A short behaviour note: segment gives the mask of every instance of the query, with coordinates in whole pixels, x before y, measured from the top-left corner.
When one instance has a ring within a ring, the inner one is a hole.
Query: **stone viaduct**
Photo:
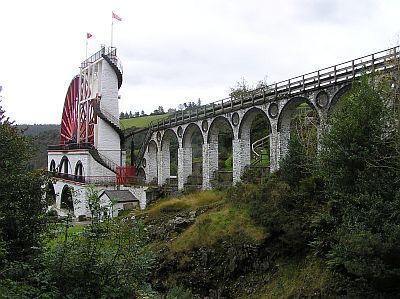
[[[251,153],[250,130],[252,123],[257,115],[262,115],[268,121],[269,127],[270,172],[278,169],[280,160],[286,155],[290,136],[290,123],[293,113],[300,104],[305,103],[314,111],[317,118],[317,130],[319,134],[327,122],[330,112],[342,95],[350,89],[352,82],[364,74],[378,74],[392,70],[396,67],[399,56],[399,46],[391,49],[376,53],[323,69],[250,91],[239,98],[228,98],[193,109],[179,111],[169,118],[151,125],[148,130],[137,160],[137,167],[140,173],[145,176],[147,183],[155,182],[159,185],[165,184],[171,178],[170,159],[170,144],[172,140],[178,140],[178,169],[177,173],[178,189],[182,190],[192,172],[192,136],[196,134],[200,135],[202,140],[202,189],[210,189],[213,177],[218,170],[218,134],[222,125],[229,128],[233,137],[232,142],[233,166],[233,183],[240,181],[245,167],[251,163]]]

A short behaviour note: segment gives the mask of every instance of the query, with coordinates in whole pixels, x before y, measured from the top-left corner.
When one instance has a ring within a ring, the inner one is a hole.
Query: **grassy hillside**
[[[120,122],[123,127],[125,129],[133,127],[140,128],[147,127],[152,121],[157,122],[155,121],[161,120],[170,116],[170,114],[164,114],[162,115],[156,115],[144,116],[126,119],[121,119]]]
[[[137,212],[135,216],[144,219],[151,240],[150,247],[157,255],[157,266],[152,277],[152,285],[159,293],[166,293],[170,290],[180,288],[201,297],[208,296],[212,298],[280,298],[324,295],[330,280],[330,273],[316,256],[304,256],[285,259],[274,256],[274,251],[266,245],[275,239],[264,227],[254,222],[249,209],[245,204],[240,207],[234,204],[225,192],[217,191],[206,191],[175,198],[164,199],[150,205],[146,210]]]

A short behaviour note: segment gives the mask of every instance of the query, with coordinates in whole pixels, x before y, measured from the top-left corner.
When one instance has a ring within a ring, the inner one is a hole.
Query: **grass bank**
[[[128,128],[134,127],[138,128],[142,128],[146,127],[153,121],[155,122],[169,117],[171,115],[169,114],[165,114],[161,115],[156,115],[144,116],[126,119],[121,119],[120,122],[123,128],[127,129]]]
[[[201,215],[196,219],[195,223],[176,238],[171,244],[171,249],[175,252],[192,250],[196,248],[211,246],[220,240],[228,238],[234,238],[239,235],[243,241],[245,239],[251,243],[258,243],[265,239],[266,234],[263,228],[253,223],[247,210],[235,208],[229,204],[226,204],[218,208],[210,211]]]

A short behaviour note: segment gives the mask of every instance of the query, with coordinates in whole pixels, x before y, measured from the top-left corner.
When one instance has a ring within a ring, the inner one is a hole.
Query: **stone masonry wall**
[[[270,147],[270,171],[275,171],[279,169],[279,164],[282,158],[287,154],[290,136],[290,119],[297,106],[302,103],[306,103],[317,112],[320,124],[318,128],[318,137],[321,136],[322,128],[326,123],[331,104],[337,102],[336,95],[341,93],[342,89],[349,88],[346,85],[340,86],[339,85],[323,90],[321,97],[321,90],[304,93],[302,97],[285,98],[255,106],[241,109],[236,111],[238,120],[235,124],[232,122],[233,112],[222,115],[205,120],[209,125],[202,127],[204,120],[198,120],[167,129],[173,131],[177,134],[179,128],[185,132],[185,129],[194,125],[198,127],[203,135],[204,142],[202,147],[203,169],[203,180],[202,189],[211,189],[211,181],[216,170],[218,170],[218,128],[210,129],[215,119],[223,117],[231,126],[233,133],[232,148],[233,146],[233,183],[240,181],[241,176],[245,167],[250,164],[250,153],[251,149],[250,136],[250,130],[251,124],[254,119],[253,113],[264,113],[268,119],[270,124],[270,133],[269,137]],[[182,136],[178,136],[178,140],[180,144],[178,151],[178,183],[179,189],[183,189],[184,184],[191,173],[191,150],[185,150],[191,148],[190,138],[182,142]],[[165,181],[168,176],[168,167],[165,163],[169,162],[167,148],[160,157],[159,166],[160,172],[164,174],[162,181]],[[146,176],[153,176],[153,172],[150,167],[145,168]],[[154,140],[157,132],[153,132],[153,138]]]

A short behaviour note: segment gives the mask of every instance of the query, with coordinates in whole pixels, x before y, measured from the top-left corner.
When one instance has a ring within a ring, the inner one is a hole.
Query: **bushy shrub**
[[[178,286],[180,287],[174,287],[170,290],[168,292],[166,296],[166,299],[191,299],[195,297],[193,295],[191,291],[192,290],[186,289],[184,287]]]
[[[339,274],[341,286],[344,294],[360,297],[367,296],[391,296],[400,292],[400,241],[400,202],[399,161],[400,163],[398,132],[389,104],[395,98],[387,81],[371,82],[365,77],[359,82],[355,83],[351,92],[341,99],[336,113],[332,114],[330,130],[324,133],[320,168],[327,184],[329,201],[314,217],[315,238],[312,244],[317,251],[325,255],[327,263]]]
[[[135,294],[146,287],[146,280],[152,265],[152,257],[149,251],[144,250],[146,235],[144,226],[141,222],[121,223],[113,221],[88,225],[81,234],[67,237],[65,241],[54,248],[49,248],[46,257],[45,263],[51,278],[62,296],[69,296],[69,298],[135,298]]]
[[[111,219],[104,216],[105,207],[101,205],[97,190],[93,186],[89,186],[86,191],[87,200],[91,215],[91,223],[80,232],[73,235],[69,233],[69,223],[65,225],[63,238],[58,237],[58,243],[49,242],[44,257],[44,266],[61,297],[76,298],[135,298],[139,293],[143,295],[149,291],[146,283],[146,279],[152,266],[153,260],[151,252],[144,249],[147,239],[146,229],[141,221],[132,221],[125,219]]]

